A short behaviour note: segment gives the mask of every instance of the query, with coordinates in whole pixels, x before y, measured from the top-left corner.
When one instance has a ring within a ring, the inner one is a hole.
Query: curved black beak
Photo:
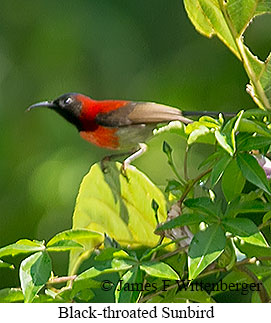
[[[32,105],[27,108],[26,111],[27,112],[33,109],[33,108],[46,107],[44,108],[56,109],[57,107],[57,106],[54,102],[46,101],[42,101],[44,102],[40,102]]]

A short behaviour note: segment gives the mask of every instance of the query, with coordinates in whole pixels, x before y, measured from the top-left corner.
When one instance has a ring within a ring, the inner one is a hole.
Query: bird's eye
[[[72,99],[73,98],[69,97],[65,99],[64,102],[65,105],[68,105],[72,103]]]

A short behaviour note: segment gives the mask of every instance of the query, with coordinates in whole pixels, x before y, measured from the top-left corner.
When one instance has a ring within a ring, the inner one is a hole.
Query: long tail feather
[[[208,116],[212,116],[216,117],[218,116],[220,112],[214,111],[182,111],[183,116],[188,116],[186,117],[193,116],[204,116],[204,115]],[[222,114],[226,117],[233,117],[237,114],[233,113],[227,113],[222,112]]]

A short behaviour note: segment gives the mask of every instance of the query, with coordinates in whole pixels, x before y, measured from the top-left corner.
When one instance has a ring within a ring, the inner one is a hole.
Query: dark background
[[[92,164],[98,161],[108,153],[81,140],[75,129],[56,114],[46,109],[25,113],[25,109],[32,103],[54,98],[65,92],[80,92],[98,99],[122,99],[155,101],[189,110],[210,110],[235,112],[243,108],[254,108],[254,104],[245,90],[247,79],[241,64],[225,46],[217,39],[210,40],[197,33],[187,16],[181,0],[94,0],[36,1],[1,0],[0,21],[0,247],[22,238],[46,240],[58,232],[71,227],[73,209],[80,182]],[[165,185],[167,179],[173,176],[160,147],[165,139],[172,145],[177,166],[181,171],[184,146],[175,135],[160,135],[149,142],[149,151],[134,164],[146,173],[159,187]],[[263,59],[267,56],[271,39],[270,28],[270,16],[263,16],[256,19],[246,32],[246,41],[254,53]],[[207,146],[197,145],[191,152],[189,160],[190,175],[194,174],[198,164],[208,152]],[[0,270],[0,287],[18,286],[18,271]],[[67,274],[67,255],[54,258],[55,275]]]

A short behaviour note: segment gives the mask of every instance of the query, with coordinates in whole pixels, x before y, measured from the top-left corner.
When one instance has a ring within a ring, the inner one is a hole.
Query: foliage
[[[169,180],[163,194],[148,178],[134,167],[129,168],[125,174],[121,172],[119,163],[108,163],[104,173],[99,164],[93,165],[81,184],[73,216],[73,228],[55,235],[49,242],[23,239],[0,249],[0,269],[14,267],[5,261],[5,257],[27,254],[27,258],[23,259],[20,266],[20,288],[6,288],[0,291],[0,302],[86,302],[95,299],[95,291],[101,288],[105,294],[112,290],[115,302],[213,302],[225,299],[227,293],[234,293],[229,284],[249,284],[261,287],[247,291],[245,301],[260,302],[270,302],[271,253],[270,242],[271,198],[269,158],[271,140],[270,123],[271,97],[270,93],[271,75],[270,54],[264,63],[253,55],[244,42],[243,35],[249,23],[256,15],[271,12],[270,2],[266,0],[259,1],[253,0],[202,0],[194,1],[184,0],[185,6],[189,17],[198,31],[209,37],[215,35],[240,59],[249,78],[248,92],[260,109],[242,110],[227,121],[221,113],[217,119],[205,115],[187,127],[176,121],[154,131],[157,135],[162,132],[173,132],[182,140],[186,140],[187,146],[184,155],[183,177],[175,165],[173,148],[165,141],[163,145],[163,151],[176,178]],[[214,150],[200,166],[200,173],[189,179],[187,162],[192,146],[198,144],[209,144]],[[70,251],[69,276],[54,277],[51,253]],[[227,285],[223,290],[207,288],[207,283],[220,284]],[[200,290],[193,290],[193,284],[206,282],[205,287]],[[191,240],[179,233],[185,228],[191,232]],[[242,289],[239,301],[243,300]],[[178,215],[172,216],[174,210]]]

